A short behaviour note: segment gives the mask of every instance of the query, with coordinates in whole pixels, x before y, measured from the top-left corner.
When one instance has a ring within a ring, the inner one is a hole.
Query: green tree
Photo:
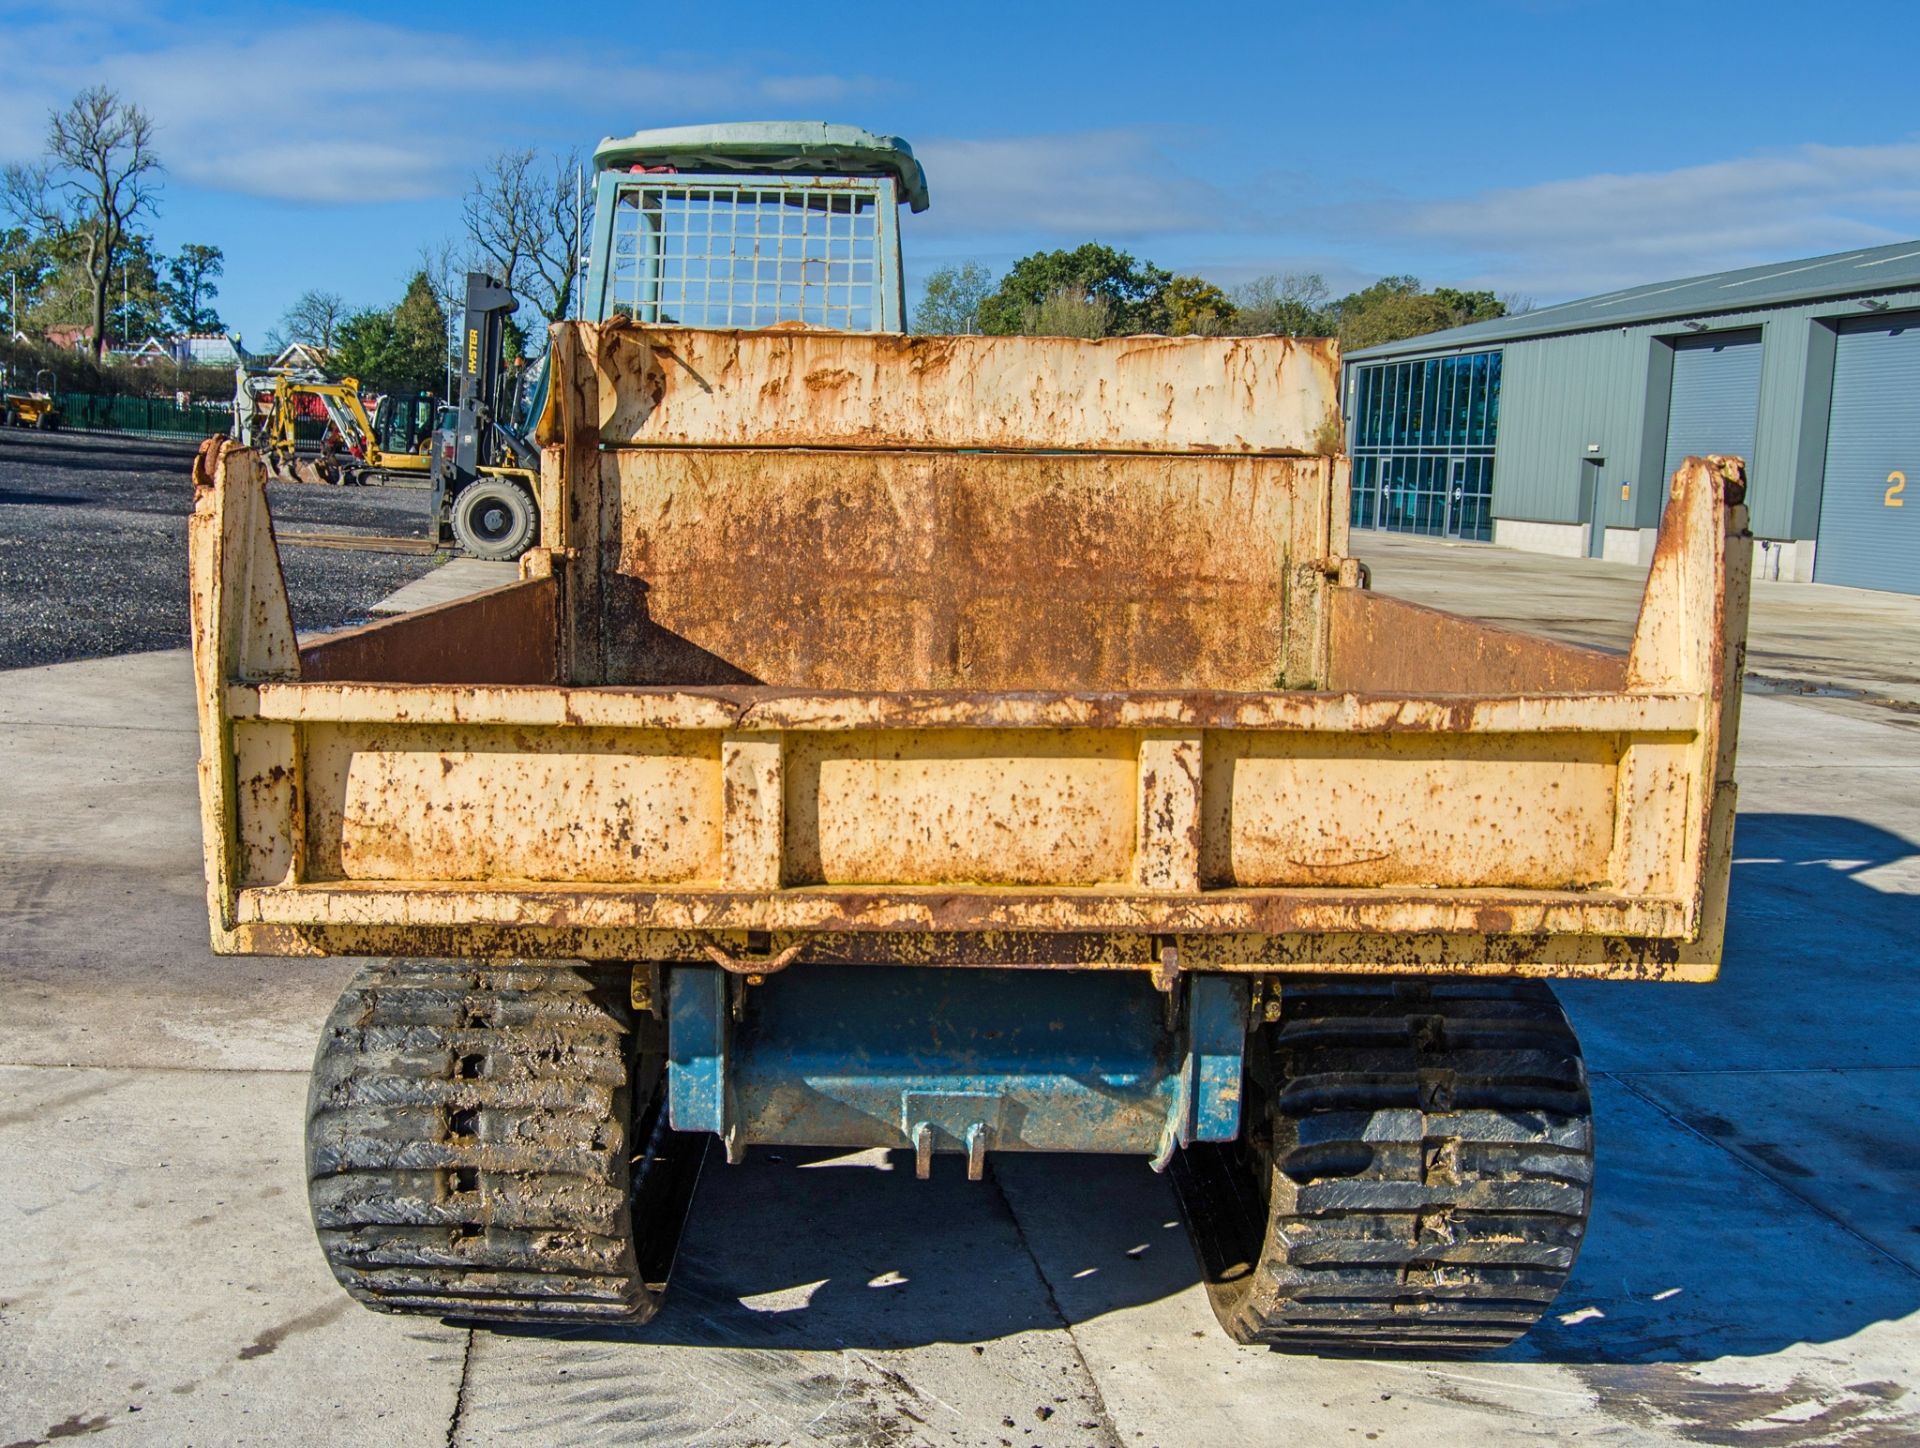
[[[126,348],[137,347],[149,337],[167,332],[167,295],[161,276],[162,260],[151,237],[137,235],[129,237],[122,253],[109,295],[108,341]]]
[[[993,290],[992,276],[981,263],[970,261],[959,265],[939,268],[928,276],[922,297],[914,312],[913,330],[920,334],[963,335],[981,332],[980,307]]]
[[[1399,340],[1473,322],[1493,319],[1507,314],[1504,304],[1490,291],[1465,292],[1445,287],[1426,292],[1416,276],[1389,276],[1334,303],[1331,310],[1344,349],[1352,350]]]
[[[354,377],[366,388],[381,391],[442,390],[449,357],[445,315],[423,270],[414,275],[401,302],[390,310],[370,309],[356,312],[337,325],[334,334],[337,346],[333,365],[341,375]]]
[[[43,333],[54,327],[91,325],[96,290],[79,240],[71,233],[44,236],[37,251],[47,264],[29,296],[22,294],[22,310],[29,331]],[[161,332],[164,299],[160,291],[152,238],[132,234],[121,241],[107,294],[105,345],[115,348],[136,346],[148,336]]]
[[[1173,274],[1103,244],[1090,242],[1070,251],[1038,252],[1017,260],[992,294],[982,299],[978,311],[982,331],[994,335],[1013,335],[1024,331],[1027,320],[1052,299],[1077,295],[1087,302],[1102,301],[1108,306],[1105,336],[1167,331],[1168,323],[1165,295]]]
[[[168,323],[176,330],[187,333],[220,331],[223,323],[210,302],[219,294],[213,279],[223,275],[224,259],[221,247],[188,242],[166,264],[166,278],[162,286]]]
[[[63,256],[58,239],[43,232],[17,226],[0,228],[0,296],[11,306],[18,304],[19,316],[9,315],[9,330],[28,331],[30,318],[37,312],[42,294],[58,272]]]
[[[1112,325],[1113,305],[1107,297],[1070,286],[1063,286],[1037,302],[1023,308],[1018,332],[1023,335],[1098,338],[1114,334]]]
[[[1219,335],[1227,330],[1237,311],[1235,304],[1219,287],[1196,276],[1178,275],[1169,280],[1163,295],[1167,318],[1167,332],[1171,335]]]
[[[1499,318],[1508,314],[1508,304],[1492,292],[1484,290],[1462,291],[1446,287],[1435,287],[1430,295],[1448,307],[1455,320],[1448,325],[1462,325]]]

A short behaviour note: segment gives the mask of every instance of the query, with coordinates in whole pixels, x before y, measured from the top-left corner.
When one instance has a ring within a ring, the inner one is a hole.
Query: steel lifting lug
[[[917,1180],[926,1180],[930,1178],[934,1147],[934,1133],[932,1123],[922,1120],[912,1127],[911,1138],[915,1153],[915,1168]]]

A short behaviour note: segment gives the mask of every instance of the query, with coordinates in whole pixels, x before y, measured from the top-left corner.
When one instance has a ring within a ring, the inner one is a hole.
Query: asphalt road
[[[188,642],[186,520],[191,508],[190,468],[196,440],[180,440],[0,429],[0,668],[14,668],[182,646]],[[331,629],[362,620],[369,605],[431,568],[426,556],[288,546],[282,554],[295,626],[302,631]],[[424,537],[426,495],[418,489],[275,485],[269,491],[276,524],[326,531]]]

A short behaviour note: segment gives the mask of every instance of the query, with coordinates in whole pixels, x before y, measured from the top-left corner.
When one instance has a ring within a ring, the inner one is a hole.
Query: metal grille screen
[[[882,218],[892,203],[890,180],[840,180],[783,188],[760,184],[690,183],[688,177],[622,186],[617,193],[608,301],[611,309],[645,321],[703,327],[764,327],[784,320],[855,331],[879,330],[884,324],[882,289],[887,283]]]

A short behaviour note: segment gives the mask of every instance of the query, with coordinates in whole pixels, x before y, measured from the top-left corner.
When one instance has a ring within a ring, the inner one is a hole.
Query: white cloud
[[[105,81],[149,111],[159,127],[158,148],[173,175],[196,184],[253,196],[334,203],[418,199],[450,194],[488,153],[508,144],[591,145],[602,133],[691,120],[716,112],[834,100],[874,86],[860,77],[768,74],[745,65],[673,59],[648,64],[566,42],[504,58],[499,48],[441,33],[313,11],[227,32],[119,15],[108,25],[81,14],[14,30],[0,56],[0,159],[22,159],[38,151],[47,112],[84,86]]]
[[[1605,173],[1435,200],[1375,203],[1347,210],[1342,230],[1444,257],[1467,270],[1457,280],[1533,292],[1545,298],[1593,294],[1654,280],[1898,241],[1920,235],[1920,141],[1868,146],[1806,145],[1782,151],[1657,172]]]

